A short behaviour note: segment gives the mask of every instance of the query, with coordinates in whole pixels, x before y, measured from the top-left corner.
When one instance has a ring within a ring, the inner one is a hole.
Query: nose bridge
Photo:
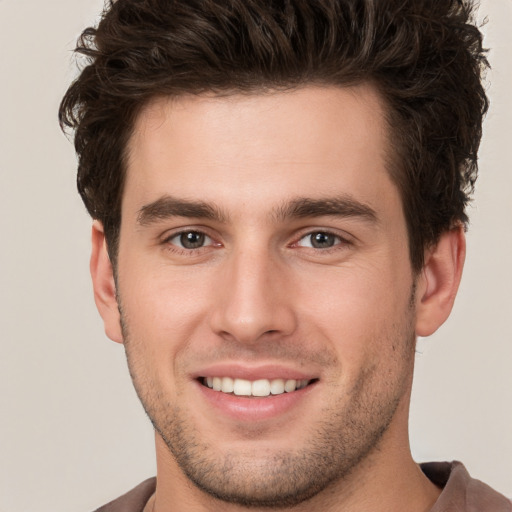
[[[272,333],[289,334],[294,328],[294,315],[285,285],[282,265],[269,248],[252,245],[235,249],[226,260],[222,281],[219,285],[219,301],[215,307],[214,320],[214,328],[219,334],[233,338],[240,342],[247,343],[256,342],[265,334]]]

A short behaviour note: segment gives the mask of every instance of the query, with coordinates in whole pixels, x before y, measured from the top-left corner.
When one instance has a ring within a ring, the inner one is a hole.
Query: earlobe
[[[442,234],[437,244],[426,251],[424,266],[418,279],[416,293],[416,334],[423,337],[433,334],[447,319],[452,309],[460,282],[465,258],[466,247],[463,227],[459,226]]]
[[[103,320],[106,334],[112,340],[119,343],[123,343],[119,312],[116,294],[116,287],[114,278],[112,265],[108,254],[103,227],[101,223],[97,220],[93,222],[92,231],[92,249],[90,261],[90,269],[93,285],[95,302],[98,310]]]

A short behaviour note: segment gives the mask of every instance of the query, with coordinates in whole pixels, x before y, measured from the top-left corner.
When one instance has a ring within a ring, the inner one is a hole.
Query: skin
[[[436,246],[426,251],[425,268],[416,276],[410,266],[407,233],[400,196],[386,169],[389,133],[381,100],[370,86],[349,88],[307,87],[290,92],[218,98],[211,96],[154,99],[140,114],[130,142],[116,278],[109,262],[101,223],[94,222],[91,265],[96,301],[110,338],[125,345],[133,383],[156,430],[158,486],[149,506],[155,510],[243,510],[247,509],[421,511],[429,510],[440,491],[422,475],[410,454],[407,427],[416,335],[431,335],[449,315],[460,279],[464,257],[464,238],[461,228],[444,233]],[[214,404],[197,379],[219,364],[255,372],[270,367],[305,374],[314,381],[289,408],[273,415],[235,418]],[[183,247],[181,233],[205,234],[204,243],[193,249]],[[328,244],[312,247],[317,234]]]

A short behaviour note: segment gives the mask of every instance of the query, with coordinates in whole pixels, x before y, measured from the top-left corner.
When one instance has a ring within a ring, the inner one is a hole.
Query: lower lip
[[[196,381],[197,386],[204,399],[218,411],[224,415],[238,421],[252,422],[271,419],[279,416],[291,411],[299,406],[317,385],[317,381],[299,390],[287,393],[265,397],[248,397],[229,394],[214,390]]]

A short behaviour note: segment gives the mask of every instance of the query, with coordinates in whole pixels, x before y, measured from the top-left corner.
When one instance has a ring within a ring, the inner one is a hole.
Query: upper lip
[[[250,366],[245,364],[233,363],[221,363],[209,366],[194,372],[191,376],[195,379],[206,377],[227,377],[243,379],[252,381],[262,379],[266,379],[270,380],[277,379],[283,379],[308,380],[317,379],[318,375],[278,364],[270,364]]]

